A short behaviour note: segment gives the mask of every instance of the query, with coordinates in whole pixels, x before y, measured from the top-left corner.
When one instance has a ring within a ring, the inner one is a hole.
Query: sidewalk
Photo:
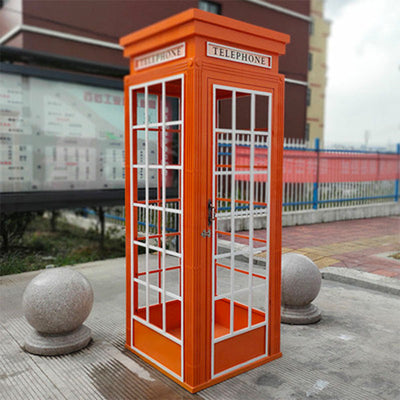
[[[282,325],[282,345],[283,357],[202,391],[195,395],[191,395],[167,378],[124,349],[125,323],[125,294],[124,259],[114,259],[84,264],[72,267],[85,275],[93,286],[95,297],[93,310],[85,324],[92,330],[93,342],[85,349],[69,355],[52,357],[40,357],[23,352],[24,339],[31,329],[22,314],[21,301],[24,288],[39,271],[0,277],[0,400],[7,400],[176,400],[190,399],[221,400],[302,400],[306,399],[375,400],[398,400],[400,395],[400,374],[398,333],[400,329],[400,297],[330,281],[323,280],[321,292],[314,303],[322,310],[322,320],[317,324],[306,326]]]
[[[332,222],[320,224],[289,227],[283,227],[282,239],[283,253],[292,252],[301,253],[312,259],[319,268],[332,267],[340,267],[349,268],[380,275],[400,279],[400,260],[396,260],[387,256],[400,251],[400,216]]]

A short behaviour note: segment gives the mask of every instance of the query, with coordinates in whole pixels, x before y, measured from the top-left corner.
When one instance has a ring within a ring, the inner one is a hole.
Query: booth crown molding
[[[219,15],[214,14],[197,9],[190,9],[181,13],[161,21],[135,32],[125,36],[120,39],[120,45],[124,47],[124,56],[129,57],[136,56],[153,49],[155,50],[189,38],[195,35],[202,36],[213,41],[218,40],[226,41],[226,37],[232,38],[232,42],[251,48],[256,51],[263,52],[266,48],[278,55],[285,54],[285,47],[290,41],[289,35]]]

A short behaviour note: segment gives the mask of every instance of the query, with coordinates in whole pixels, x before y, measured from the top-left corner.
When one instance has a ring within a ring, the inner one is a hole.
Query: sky
[[[331,32],[328,43],[328,62],[325,117],[325,143],[350,144],[367,144],[371,146],[393,146],[400,141],[400,0],[325,0],[325,18],[331,21]]]

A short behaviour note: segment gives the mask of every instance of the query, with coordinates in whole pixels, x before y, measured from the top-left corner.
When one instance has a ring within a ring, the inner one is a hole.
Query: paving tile
[[[310,258],[321,268],[332,265],[358,269],[369,272],[380,271],[379,275],[383,275],[385,271],[390,276],[400,279],[400,273],[398,269],[391,269],[400,265],[396,262],[376,255],[391,251],[400,251],[400,217],[394,216],[357,220],[341,221],[319,224],[288,227],[283,227],[282,238],[282,253],[293,252],[305,255]],[[254,235],[259,236],[265,235],[265,231],[260,230]]]
[[[378,269],[374,271],[373,272],[373,273],[389,277],[395,277],[399,275],[399,273],[395,271],[391,271],[386,269]]]
[[[338,263],[338,260],[333,258],[325,257],[316,261],[316,266],[317,264],[318,268],[324,268],[330,266],[332,266]]]

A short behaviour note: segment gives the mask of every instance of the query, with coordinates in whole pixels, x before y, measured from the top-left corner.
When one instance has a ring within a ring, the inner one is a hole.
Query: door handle
[[[213,205],[211,200],[209,200],[208,203],[208,225],[211,226],[212,222],[215,218],[215,207]]]

